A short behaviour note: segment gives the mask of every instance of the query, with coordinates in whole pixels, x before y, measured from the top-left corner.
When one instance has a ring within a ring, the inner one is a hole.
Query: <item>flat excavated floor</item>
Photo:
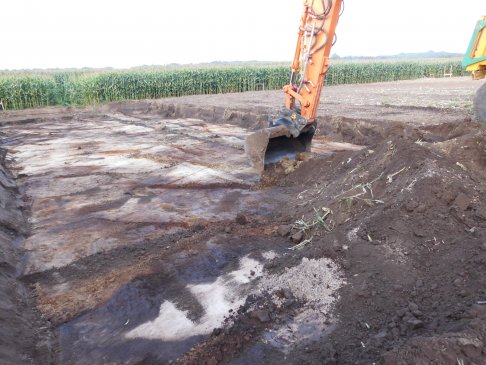
[[[243,151],[244,138],[249,133],[241,128],[227,124],[213,124],[196,119],[153,119],[148,121],[118,113],[94,115],[80,113],[76,115],[12,124],[6,144],[14,160],[21,187],[27,196],[32,197],[31,213],[31,236],[23,243],[26,251],[24,274],[29,274],[67,265],[80,258],[105,250],[138,243],[196,225],[235,220],[237,213],[265,215],[275,211],[279,201],[286,198],[276,188],[269,192],[249,189],[259,181],[259,175],[252,170]],[[335,143],[328,146],[316,140],[314,149],[323,154],[330,149],[359,148],[356,146]]]
[[[31,215],[32,235],[23,243],[27,252],[25,273],[32,273],[69,264],[78,259],[95,253],[157,237],[163,233],[173,233],[179,229],[216,221],[233,220],[238,211],[259,212],[265,214],[272,207],[259,204],[261,192],[249,192],[248,188],[257,177],[248,172],[245,157],[241,150],[243,130],[227,126],[213,126],[198,120],[157,120],[146,122],[120,115],[86,117],[82,114],[68,119],[50,119],[22,125],[24,131],[16,125],[9,148],[19,167],[18,172],[24,182],[25,193],[32,198]]]
[[[226,315],[239,307],[250,290],[252,280],[260,277],[263,263],[275,257],[275,253],[262,247],[263,243],[258,241],[235,245],[233,236],[204,235],[194,239],[198,232],[216,227],[228,230],[235,221],[246,224],[247,217],[265,220],[272,216],[287,199],[283,189],[254,189],[260,177],[250,166],[244,153],[243,145],[247,130],[230,124],[205,122],[199,119],[170,119],[153,116],[143,119],[120,112],[115,109],[108,112],[76,111],[49,111],[41,118],[19,118],[6,124],[2,130],[8,136],[3,143],[8,149],[12,168],[18,176],[17,184],[30,204],[30,235],[22,244],[25,251],[21,271],[35,282],[40,312],[60,328],[59,335],[62,363],[94,364],[110,359],[117,362],[140,361],[149,355],[164,361],[176,358],[222,323]],[[328,145],[317,137],[314,148],[320,155],[334,149],[359,149],[359,146],[335,143]],[[175,246],[182,236],[188,241],[189,253]],[[155,251],[163,248],[163,254],[146,253],[151,248]],[[78,316],[91,309],[90,314]]]

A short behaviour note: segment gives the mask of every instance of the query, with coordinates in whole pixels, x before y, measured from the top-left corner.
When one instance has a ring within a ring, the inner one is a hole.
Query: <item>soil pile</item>
[[[375,125],[340,120],[332,123],[328,134],[348,142],[358,142],[366,147],[361,152],[338,154],[325,158],[316,158],[306,162],[279,182],[282,186],[302,188],[291,201],[287,211],[295,211],[288,223],[293,227],[289,235],[304,233],[303,239],[310,241],[295,258],[301,256],[313,258],[328,257],[338,260],[345,271],[348,284],[342,288],[336,310],[339,314],[339,325],[328,338],[314,344],[314,350],[332,344],[334,352],[330,358],[317,360],[311,352],[294,362],[350,364],[368,364],[382,360],[386,364],[444,364],[449,363],[486,364],[485,340],[486,306],[482,305],[486,299],[486,203],[484,199],[486,191],[486,128],[474,123],[450,124],[415,129],[399,124]]]
[[[265,329],[275,328],[288,317],[297,317],[313,302],[294,297],[299,290],[289,290],[297,281],[287,286],[288,296],[297,307],[277,307],[275,295],[261,295],[251,300],[261,302],[259,308],[268,320],[260,321],[247,304],[221,329],[178,361],[185,364],[248,363],[258,359],[268,364],[463,364],[486,364],[486,324],[486,203],[482,197],[486,192],[485,170],[486,128],[474,123],[451,124],[414,128],[398,123],[381,125],[340,119],[329,122],[326,134],[333,139],[367,146],[358,152],[345,152],[298,162],[290,170],[288,160],[265,175],[263,185],[276,184],[289,191],[289,203],[281,210],[275,235],[287,237],[296,249],[289,254],[277,257],[264,269],[285,279],[285,273],[306,261],[330,259],[340,265],[347,285],[342,286],[334,304],[335,319],[327,320],[336,324],[323,330],[318,337],[294,346],[290,352],[266,346]]]

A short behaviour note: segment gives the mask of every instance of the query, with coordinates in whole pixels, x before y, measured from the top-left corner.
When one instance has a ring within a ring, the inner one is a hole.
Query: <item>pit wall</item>
[[[129,115],[139,115],[143,116],[147,114],[156,115],[165,119],[176,119],[180,118],[187,119],[199,119],[214,123],[225,123],[242,127],[253,130],[268,126],[269,111],[268,108],[249,108],[245,110],[235,110],[224,107],[212,106],[204,106],[187,104],[183,101],[175,102],[168,102],[164,100],[146,100],[142,101],[116,102],[100,106],[94,109],[101,113],[117,112]],[[276,107],[275,110],[270,110],[270,112],[278,111]]]
[[[0,148],[0,324],[0,365],[14,365],[40,363],[34,359],[42,358],[45,364],[53,362],[38,352],[46,353],[45,348],[39,344],[39,332],[35,329],[40,324],[35,312],[29,289],[19,279],[17,274],[21,259],[21,255],[17,248],[19,243],[27,234],[27,223],[23,214],[24,205],[22,201],[14,179],[5,166],[6,151]]]

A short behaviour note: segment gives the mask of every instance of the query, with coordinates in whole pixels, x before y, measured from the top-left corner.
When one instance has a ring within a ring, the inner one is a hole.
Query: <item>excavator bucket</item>
[[[259,131],[247,137],[245,148],[246,153],[255,169],[262,173],[266,165],[277,162],[285,158],[294,159],[298,158],[299,153],[310,151],[310,146],[315,130],[315,123],[321,92],[329,66],[330,53],[335,35],[335,31],[342,7],[343,0],[325,1],[304,0],[304,10],[299,27],[298,38],[294,57],[290,71],[290,83],[282,88],[285,95],[285,105],[277,115],[270,115],[269,122],[269,128]]]
[[[245,149],[246,154],[254,168],[261,174],[267,165],[273,164],[287,158],[293,160],[297,159],[299,153],[310,151],[311,142],[316,128],[312,125],[307,128],[303,129],[297,137],[293,137],[290,132],[288,127],[284,125],[266,128],[253,133],[246,138]]]

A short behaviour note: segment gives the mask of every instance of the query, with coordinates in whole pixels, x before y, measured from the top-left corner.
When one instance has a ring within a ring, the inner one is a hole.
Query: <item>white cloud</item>
[[[302,0],[196,0],[175,1],[163,0],[83,0],[10,0],[0,2],[1,19],[0,23],[1,45],[0,69],[64,67],[128,67],[146,64],[193,63],[216,61],[251,60],[291,61],[295,47],[297,27],[301,12]],[[484,0],[445,1],[397,0],[346,0],[344,14],[337,29],[338,41],[332,53],[343,55],[373,55],[432,50],[464,52],[477,19],[486,12]]]

